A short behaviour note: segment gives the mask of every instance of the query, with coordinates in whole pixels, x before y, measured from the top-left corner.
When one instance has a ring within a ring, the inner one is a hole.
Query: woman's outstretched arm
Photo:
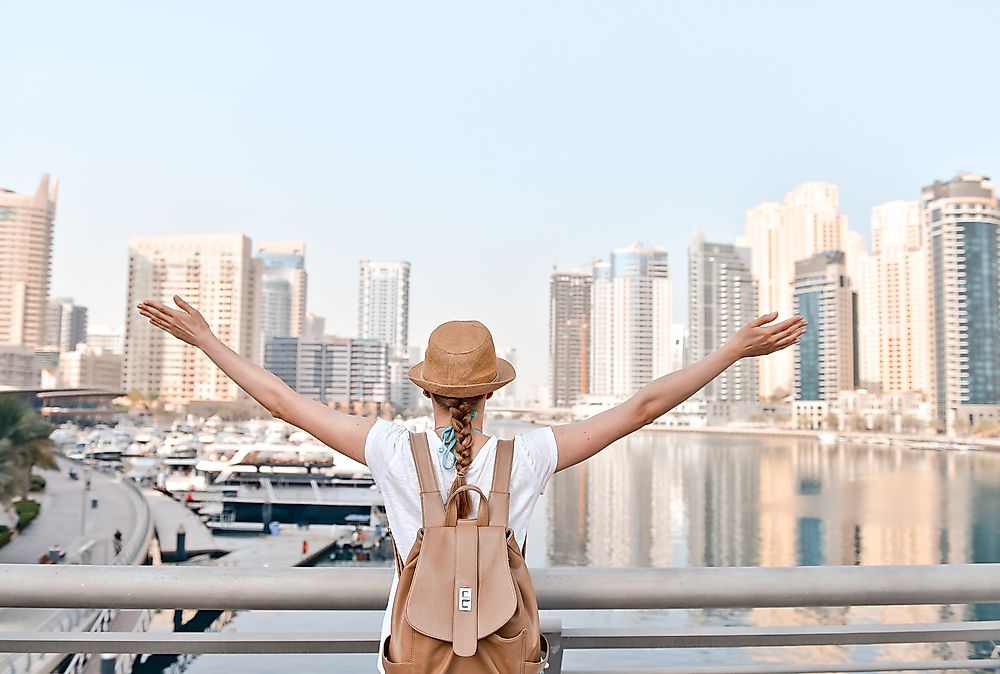
[[[173,309],[159,302],[146,300],[138,305],[139,312],[152,324],[177,338],[202,350],[223,372],[274,416],[306,431],[332,448],[361,463],[365,464],[364,449],[368,432],[374,423],[374,419],[341,413],[295,392],[278,377],[229,348],[215,336],[202,315],[178,295],[173,296],[174,301],[180,309]]]
[[[798,315],[772,326],[765,325],[776,318],[776,311],[748,322],[732,339],[698,362],[650,382],[622,404],[585,420],[553,427],[558,451],[557,471],[588,459],[615,441],[649,424],[694,394],[738,360],[744,357],[766,355],[795,344],[805,330],[806,320]]]

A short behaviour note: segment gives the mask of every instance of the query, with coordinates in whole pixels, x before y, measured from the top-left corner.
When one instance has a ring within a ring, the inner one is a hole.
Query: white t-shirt
[[[379,419],[375,422],[366,439],[365,458],[374,480],[383,495],[389,525],[395,543],[405,563],[422,523],[419,484],[406,427]],[[514,452],[509,489],[510,499],[508,523],[519,546],[523,546],[529,521],[536,502],[554,473],[558,458],[555,439],[550,427],[542,427],[514,437]],[[488,495],[492,480],[498,439],[491,436],[474,457],[465,475],[466,483],[475,485]],[[456,474],[455,468],[445,470],[441,464],[439,450],[443,443],[433,431],[427,431],[428,443],[436,478],[443,502]],[[390,621],[398,577],[394,562],[394,576],[382,625],[380,644],[390,632]],[[479,494],[470,491],[473,517],[478,511]],[[384,672],[379,658],[377,671]]]

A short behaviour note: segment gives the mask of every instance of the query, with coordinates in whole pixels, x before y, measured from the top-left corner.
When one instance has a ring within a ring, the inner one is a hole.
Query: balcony
[[[228,567],[132,567],[0,565],[0,607],[22,608],[104,609],[89,632],[47,631],[0,633],[0,652],[25,654],[0,661],[0,674],[30,673],[39,653],[196,654],[369,653],[377,653],[378,633],[157,633],[113,631],[115,612],[124,609],[383,610],[392,574],[385,568],[303,568],[251,570]],[[541,610],[669,609],[927,605],[1000,602],[1000,564],[848,567],[625,569],[562,567],[536,569],[532,573]],[[611,669],[562,669],[563,653],[568,650],[617,649],[774,648],[835,645],[989,642],[1000,640],[1000,621],[963,621],[921,624],[841,624],[768,626],[651,628],[567,627],[543,614],[542,625],[551,646],[549,673],[603,674]],[[999,648],[990,658],[914,661],[843,662],[734,664],[722,667],[614,669],[645,674],[686,671],[707,674],[896,671],[971,671],[1000,669]]]

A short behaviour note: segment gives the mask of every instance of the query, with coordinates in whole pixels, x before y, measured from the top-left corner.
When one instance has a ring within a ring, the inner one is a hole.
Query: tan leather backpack
[[[387,674],[539,674],[546,666],[549,646],[540,631],[537,604],[531,579],[512,529],[508,527],[510,475],[513,457],[513,441],[499,441],[489,499],[475,485],[464,485],[443,505],[435,477],[426,436],[420,433],[409,436],[421,492],[422,526],[404,565],[396,552],[399,577],[391,616],[390,633],[381,649],[380,660]],[[457,519],[457,494],[466,489],[481,494],[476,519]]]

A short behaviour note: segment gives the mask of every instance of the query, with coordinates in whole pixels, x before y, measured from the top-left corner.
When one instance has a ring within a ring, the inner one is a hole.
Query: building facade
[[[202,313],[218,338],[230,348],[253,361],[258,362],[260,262],[253,259],[250,239],[242,234],[192,235],[134,237],[129,239],[129,272],[124,341],[123,384],[126,391],[136,390],[159,395],[164,402],[181,404],[191,401],[222,401],[243,400],[245,396],[235,383],[199,350],[150,325],[135,308],[142,299],[154,299],[173,307],[173,295],[178,294]]]
[[[395,357],[408,358],[409,292],[410,262],[382,261],[362,260],[360,264],[358,306],[358,336],[365,339],[377,339],[385,342]]]
[[[751,250],[730,244],[706,242],[702,230],[697,229],[688,254],[688,347],[691,361],[701,360],[732,338],[742,326],[757,317],[756,287],[751,272]],[[732,417],[745,417],[753,414],[759,400],[758,358],[746,358],[737,361],[695,394],[696,399],[726,403],[732,406]]]
[[[549,385],[552,407],[570,407],[589,392],[591,311],[591,288],[593,281],[593,271],[579,270],[562,272],[554,270],[550,276],[549,331]]]
[[[45,336],[43,341],[46,346],[56,346],[61,353],[75,350],[78,344],[86,341],[88,327],[87,308],[73,303],[72,298],[51,298],[47,303]]]
[[[823,251],[855,249],[859,243],[857,237],[848,236],[846,216],[840,212],[838,187],[819,181],[806,183],[789,192],[781,203],[773,202],[764,203],[748,211],[744,233],[737,241],[737,245],[750,248],[752,273],[757,283],[759,313],[778,312],[777,323],[794,314],[793,286],[796,262]],[[794,366],[792,354],[786,349],[770,355],[759,363],[759,384],[761,397],[768,399],[790,392],[794,382]],[[849,277],[855,263],[847,261]]]
[[[89,388],[116,391],[120,390],[122,355],[104,351],[101,347],[94,347],[81,343],[76,350],[60,353],[58,367],[59,381],[58,386],[68,388]]]
[[[267,345],[264,358],[264,367],[273,373],[298,393],[325,404],[384,403],[389,401],[389,350],[385,342],[375,339],[326,337],[319,340],[309,340],[293,337],[274,337]]]
[[[40,376],[40,370],[36,363],[32,349],[19,346],[0,346],[0,390],[7,388],[34,388],[39,386]]]
[[[668,373],[671,365],[671,287],[666,248],[635,243],[628,247],[613,249],[609,261],[594,264],[591,294],[591,364],[590,393],[596,396],[610,396],[617,399],[624,399],[655,378]]]
[[[829,409],[841,390],[851,390],[856,387],[855,364],[857,360],[855,336],[856,330],[856,300],[847,275],[844,252],[840,251],[825,251],[795,263],[794,313],[800,314],[808,321],[809,329],[799,337],[799,343],[787,350],[793,351],[795,371],[795,394],[793,404],[793,426],[797,428],[825,428]]]
[[[45,337],[45,319],[50,287],[51,271],[52,240],[58,188],[45,174],[34,194],[30,196],[18,194],[10,190],[0,189],[0,346],[36,347],[42,344]]]
[[[305,327],[306,313],[307,275],[305,267],[305,245],[303,241],[262,240],[255,243],[255,258],[260,261],[261,268],[260,295],[260,338],[259,353],[263,353],[263,348],[269,339],[276,336],[301,336]]]
[[[400,410],[412,409],[419,402],[416,389],[407,376],[410,363],[408,339],[409,319],[409,291],[410,263],[403,261],[384,261],[362,260],[359,265],[358,334],[360,338],[379,340],[389,346],[390,369],[389,391],[392,403]]]
[[[931,394],[935,417],[947,433],[967,431],[981,419],[1000,419],[1000,295],[998,285],[1000,266],[1000,214],[995,184],[983,175],[964,172],[947,181],[937,181],[923,190],[921,212],[927,249],[928,304],[931,316],[930,345],[934,366],[930,374]]]
[[[95,326],[88,325],[87,331],[86,342],[88,346],[99,347],[104,351],[122,355],[124,351],[124,332],[122,327],[116,327],[103,325]]]
[[[871,220],[872,250],[870,255],[865,255],[858,281],[859,382],[862,387],[888,393],[917,392],[930,393],[930,376],[928,286],[927,264],[921,229],[920,207],[918,203],[898,200],[873,207]]]

